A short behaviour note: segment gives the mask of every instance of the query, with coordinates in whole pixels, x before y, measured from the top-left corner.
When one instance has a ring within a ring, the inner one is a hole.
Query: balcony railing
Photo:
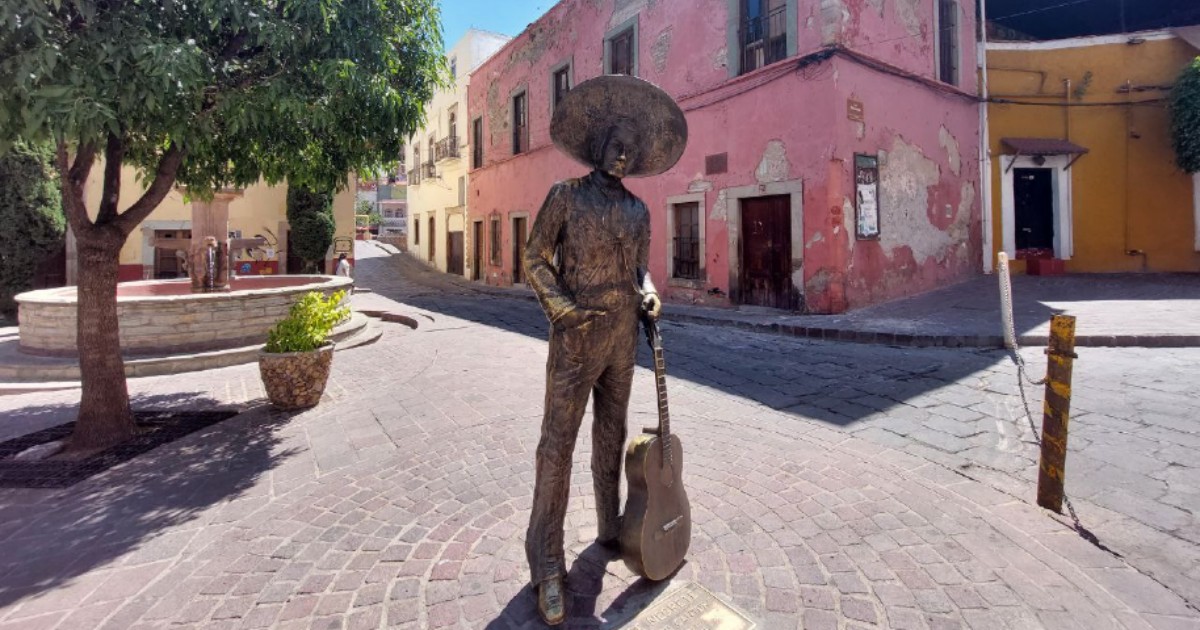
[[[407,185],[419,185],[421,181],[421,177],[423,169],[421,164],[419,167],[411,169],[407,172]]]
[[[741,62],[740,73],[745,73],[781,60],[787,57],[787,33],[786,4],[770,11],[766,15],[743,21],[739,30],[739,38],[741,54]]]
[[[422,164],[422,172],[421,174],[422,178],[435,178],[438,176],[435,164],[433,159]]]
[[[460,150],[457,136],[450,136],[439,141],[435,145],[435,160],[440,161],[444,159],[455,159],[460,157]]]

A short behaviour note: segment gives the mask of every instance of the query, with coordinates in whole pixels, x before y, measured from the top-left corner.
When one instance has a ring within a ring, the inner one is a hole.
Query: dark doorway
[[[66,285],[66,242],[64,238],[62,243],[55,247],[36,268],[32,283],[32,289],[41,289],[62,287]]]
[[[788,194],[744,199],[741,203],[741,254],[739,300],[741,304],[787,309],[793,308],[791,284],[790,200]]]
[[[464,272],[463,268],[464,262],[464,233],[460,231],[448,232],[447,253],[448,257],[447,264],[447,272],[451,274],[462,276]]]
[[[471,279],[477,281],[481,279],[482,272],[481,271],[483,255],[483,221],[475,221],[472,225],[472,268]]]
[[[1054,196],[1052,180],[1052,169],[1044,168],[1015,168],[1014,172],[1015,242],[1018,258],[1033,257],[1054,257]]]
[[[435,217],[431,216],[428,221],[428,261],[435,264],[436,246],[436,222]]]
[[[526,225],[527,219],[524,217],[517,217],[512,219],[513,225],[513,284],[519,284],[524,283],[523,270],[523,256],[526,244]]]
[[[298,255],[294,254],[292,234],[292,230],[289,229],[287,237],[286,270],[286,274],[303,274],[305,271],[305,263]]]
[[[186,267],[186,249],[180,250],[173,247],[154,247],[154,279],[171,279],[188,277],[188,271]],[[162,239],[171,239],[188,240],[192,237],[190,230],[157,230],[152,234],[155,241]]]

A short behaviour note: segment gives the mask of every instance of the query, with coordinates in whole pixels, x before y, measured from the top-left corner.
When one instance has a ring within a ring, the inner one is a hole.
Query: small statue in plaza
[[[526,548],[539,614],[548,625],[557,625],[566,619],[564,520],[568,502],[573,450],[590,394],[594,405],[592,468],[598,523],[598,544],[618,548],[621,531],[619,486],[628,407],[642,316],[656,320],[662,306],[648,271],[650,220],[646,205],[623,186],[622,178],[661,174],[677,162],[687,142],[687,126],[683,113],[667,93],[649,83],[631,76],[607,75],[588,80],[573,88],[555,110],[550,131],[556,147],[594,170],[585,176],[557,183],[550,190],[533,225],[523,261],[525,273],[551,323],[544,415],[536,457],[536,480]]]

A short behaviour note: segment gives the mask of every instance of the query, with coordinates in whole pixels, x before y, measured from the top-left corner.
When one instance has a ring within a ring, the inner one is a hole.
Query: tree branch
[[[160,159],[154,178],[144,194],[132,205],[113,220],[113,224],[119,228],[124,236],[130,234],[161,202],[170,191],[176,180],[178,170],[186,152],[173,142]]]
[[[85,233],[94,226],[88,217],[82,194],[82,187],[89,173],[95,158],[95,149],[93,144],[86,144],[79,148],[73,165],[69,166],[68,149],[66,140],[59,140],[56,147],[57,159],[64,209],[69,224],[77,237]]]
[[[107,140],[103,180],[103,191],[100,201],[96,224],[107,224],[113,221],[118,215],[117,207],[120,195],[121,173],[126,146],[122,138],[110,133]]]

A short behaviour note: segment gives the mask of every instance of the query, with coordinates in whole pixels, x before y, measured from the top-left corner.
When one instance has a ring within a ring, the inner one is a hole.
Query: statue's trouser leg
[[[548,360],[544,414],[540,438],[536,453],[536,474],[530,522],[526,537],[526,551],[533,583],[537,584],[548,579],[566,574],[564,551],[563,529],[569,494],[573,450],[589,393],[606,356],[587,357],[584,351],[584,330],[552,331]]]
[[[636,356],[637,320],[633,318],[632,325],[627,321],[615,322],[613,354],[607,367],[601,374],[594,388],[593,402],[594,406],[592,469],[598,523],[598,540],[608,542],[616,539],[620,532],[619,512],[620,508],[619,488],[626,433],[628,406]],[[617,316],[623,321],[631,318]]]

